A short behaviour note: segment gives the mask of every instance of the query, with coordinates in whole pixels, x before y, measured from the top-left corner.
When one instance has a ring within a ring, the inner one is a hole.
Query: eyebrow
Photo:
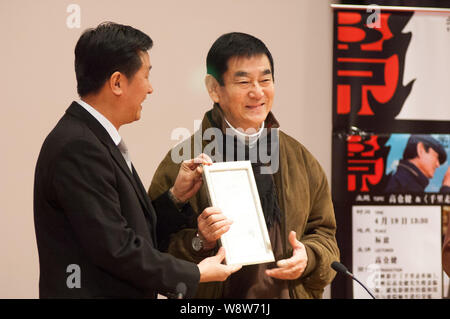
[[[249,76],[249,73],[244,71],[238,71],[233,75],[236,77],[245,77]],[[270,69],[266,69],[260,74],[264,75],[268,75],[272,73]]]

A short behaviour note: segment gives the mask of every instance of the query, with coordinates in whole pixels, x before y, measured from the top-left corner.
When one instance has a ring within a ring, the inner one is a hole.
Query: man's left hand
[[[305,246],[301,242],[296,239],[296,233],[292,230],[289,235],[289,241],[293,249],[293,255],[291,258],[280,260],[277,263],[278,268],[266,270],[266,274],[271,277],[278,279],[287,280],[293,280],[299,278],[303,273],[306,267],[307,263],[307,256]]]
[[[197,157],[193,159],[189,160],[185,160],[181,165],[179,172],[174,185],[171,189],[172,193],[178,201],[183,202],[187,202],[191,197],[195,195],[200,188],[202,184],[202,177],[203,169],[201,165],[211,165],[213,160],[207,155],[202,153]]]

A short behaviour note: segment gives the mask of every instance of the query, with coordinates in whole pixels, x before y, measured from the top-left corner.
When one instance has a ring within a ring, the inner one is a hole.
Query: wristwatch
[[[200,236],[198,232],[197,232],[195,237],[192,240],[192,247],[194,251],[198,252],[202,250],[204,246],[204,240]]]

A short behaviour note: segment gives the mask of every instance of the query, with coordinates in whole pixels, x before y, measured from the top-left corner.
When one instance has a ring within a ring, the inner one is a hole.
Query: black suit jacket
[[[194,297],[200,277],[198,268],[195,264],[178,259],[157,250],[156,229],[157,213],[178,223],[167,228],[161,225],[160,239],[163,243],[171,233],[186,225],[192,217],[185,211],[180,213],[166,195],[160,197],[152,204],[135,170],[131,173],[120,151],[102,125],[88,112],[74,101],[56,126],[44,141],[36,166],[34,190],[34,218],[40,265],[39,293],[41,298],[94,298],[98,297],[129,298],[155,297],[157,292],[163,294],[177,293],[178,289],[186,290],[185,297]],[[79,266],[80,288],[73,287],[75,272],[71,265]]]

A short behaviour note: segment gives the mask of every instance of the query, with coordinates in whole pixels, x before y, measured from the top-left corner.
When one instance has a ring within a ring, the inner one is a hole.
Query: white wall
[[[149,34],[155,43],[150,55],[153,66],[150,79],[156,92],[145,101],[141,121],[122,128],[120,132],[127,142],[134,164],[139,172],[145,186],[149,186],[154,170],[166,152],[176,142],[170,140],[170,132],[177,127],[185,127],[193,131],[194,120],[199,120],[211,104],[203,84],[207,51],[216,38],[225,32],[238,31],[250,33],[262,39],[271,51],[275,60],[276,96],[273,111],[280,123],[282,129],[303,143],[321,162],[330,180],[331,174],[331,87],[332,47],[332,13],[327,0],[289,0],[271,1],[249,0],[192,0],[188,1],[164,0],[93,1],[30,0],[0,1],[0,28],[2,32],[0,68],[1,109],[0,144],[1,153],[0,211],[2,223],[0,234],[0,298],[38,298],[38,260],[33,221],[33,179],[35,163],[43,140],[72,101],[77,98],[74,68],[74,46],[83,30],[104,21],[112,21],[131,25]],[[81,8],[81,28],[69,28],[66,23],[68,15],[67,8],[72,2]]]

